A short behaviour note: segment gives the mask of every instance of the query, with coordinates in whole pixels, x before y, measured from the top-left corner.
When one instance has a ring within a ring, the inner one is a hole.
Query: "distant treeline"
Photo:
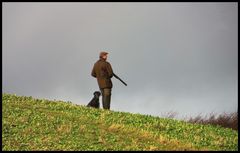
[[[192,123],[205,124],[218,125],[226,128],[230,128],[238,131],[238,112],[234,112],[232,113],[223,113],[219,115],[212,113],[210,115],[206,116],[199,115],[195,117],[190,117],[189,119],[185,119],[185,121]],[[178,114],[175,112],[170,112],[166,114],[163,116],[169,118],[173,118]]]

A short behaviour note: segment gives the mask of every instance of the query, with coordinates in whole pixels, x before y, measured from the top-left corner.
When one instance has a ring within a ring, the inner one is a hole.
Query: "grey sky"
[[[109,52],[109,61],[112,65],[114,71],[129,85],[126,87],[113,77],[113,84],[111,110],[154,115],[160,115],[170,111],[176,111],[181,116],[194,116],[200,113],[205,114],[213,112],[217,113],[237,111],[238,102],[238,3],[3,3],[2,7],[3,57],[3,74],[3,92],[12,93],[40,98],[64,100],[71,101],[78,104],[85,105],[91,100],[93,92],[99,89],[96,80],[90,75],[93,65],[98,59],[99,51],[104,50]]]

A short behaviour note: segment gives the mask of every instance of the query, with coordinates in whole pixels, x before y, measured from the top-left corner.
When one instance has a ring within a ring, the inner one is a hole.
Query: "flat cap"
[[[99,57],[101,57],[108,54],[108,52],[102,51],[101,53],[100,51]]]

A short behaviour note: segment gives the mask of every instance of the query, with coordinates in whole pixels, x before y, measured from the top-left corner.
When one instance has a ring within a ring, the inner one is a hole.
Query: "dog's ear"
[[[97,95],[98,95],[98,91],[95,91],[93,94],[94,96]]]

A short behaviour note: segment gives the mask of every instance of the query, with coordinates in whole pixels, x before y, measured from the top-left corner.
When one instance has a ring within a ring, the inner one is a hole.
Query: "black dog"
[[[94,96],[90,102],[88,103],[87,107],[90,107],[99,108],[99,104],[100,106],[99,102],[99,98],[101,94],[99,91],[95,91],[93,95],[94,95]]]

